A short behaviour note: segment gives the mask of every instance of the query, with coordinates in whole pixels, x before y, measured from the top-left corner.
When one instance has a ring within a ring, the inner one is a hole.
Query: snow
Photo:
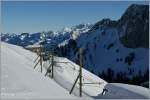
[[[62,46],[66,46],[64,45],[68,44],[69,40],[68,38],[68,40],[64,40],[62,43],[58,44],[58,47]]]
[[[66,63],[60,63],[56,64],[56,67],[54,69],[54,74],[55,72],[54,77],[55,81],[65,88],[69,91],[70,91],[73,84],[79,73],[79,66],[65,58],[56,57],[54,61],[59,62],[68,62]],[[101,79],[97,76],[96,76],[93,74],[89,72],[83,68],[82,73],[83,73],[82,75],[83,79],[83,83],[101,83],[99,84],[92,84],[88,85],[84,84],[86,85],[83,84],[83,92],[87,95],[92,96],[96,96],[101,93],[102,93],[104,87],[107,83],[107,82]],[[77,83],[77,86],[75,86],[76,90],[72,92],[76,95],[79,96],[79,92],[78,87],[79,89],[79,83]]]
[[[71,28],[65,27],[61,30],[64,32],[71,32],[72,31]]]
[[[23,35],[19,38],[22,40],[27,36]]]
[[[149,97],[149,89],[145,88],[140,86],[132,85],[117,83],[108,83],[105,87],[108,91],[104,96],[100,95],[99,95],[101,98],[106,99],[125,99],[123,98],[130,99],[148,99]],[[98,96],[96,97],[97,99],[98,97]]]
[[[84,67],[85,65],[86,69],[91,70],[93,69],[96,74],[103,72],[101,71],[105,71],[109,68],[110,68],[116,73],[120,72],[124,72],[128,74],[129,72],[128,68],[134,70],[134,74],[132,75],[135,75],[140,71],[144,73],[145,70],[148,69],[148,56],[149,50],[145,48],[137,48],[135,49],[131,48],[127,48],[123,46],[120,42],[117,29],[115,28],[103,28],[101,29],[94,30],[90,32],[88,32],[83,34],[76,40],[78,47],[82,47],[86,53],[85,52],[85,56],[86,60],[84,60]],[[124,60],[128,55],[128,54],[132,52],[134,52],[135,56],[134,61],[133,59],[132,65],[129,66]],[[68,59],[71,59],[72,61],[76,61],[77,58],[78,60],[77,56],[73,55]],[[115,44],[108,50],[107,48],[111,43]],[[122,61],[118,62],[117,63],[116,59],[120,59],[121,57]],[[115,52],[118,48],[119,52]],[[105,32],[105,34],[102,33]],[[95,48],[94,46],[95,44]]]
[[[44,65],[43,71],[44,72],[40,73],[40,66],[37,66],[35,70],[33,68],[34,64],[33,62],[37,56],[36,54],[17,46],[1,42],[1,60],[2,64],[1,69],[1,98],[4,99],[63,99],[84,99],[99,98],[97,99],[104,98],[148,98],[148,94],[149,90],[147,88],[125,84],[115,83],[108,83],[102,79],[91,73],[83,68],[83,73],[82,75],[83,79],[83,83],[99,82],[101,84],[83,84],[83,97],[79,98],[79,86],[78,81],[73,92],[70,96],[69,92],[77,76],[79,73],[79,66],[66,58],[60,57],[54,57],[55,66],[54,67],[54,80],[47,76],[44,76],[50,62],[44,62],[43,67]],[[105,95],[101,95],[104,88],[108,88],[108,92],[105,93]]]
[[[40,45],[36,43],[36,44],[26,46],[25,48],[36,48],[40,47]]]
[[[1,52],[2,66],[1,71],[2,69],[1,78],[1,95],[2,99],[9,99],[9,98],[13,99],[17,99],[21,98],[26,99],[37,99],[35,98],[42,99],[46,99],[50,98],[54,99],[69,98],[73,99],[78,98],[73,95],[70,95],[67,90],[63,88],[54,81],[47,77],[44,77],[44,75],[40,73],[35,70],[33,70],[33,60],[34,60],[36,56],[35,54],[23,49],[23,48],[8,44],[4,43],[0,43],[2,44],[1,47],[2,48]]]

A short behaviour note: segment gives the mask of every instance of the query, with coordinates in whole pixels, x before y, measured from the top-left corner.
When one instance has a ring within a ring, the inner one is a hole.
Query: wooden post
[[[79,73],[80,77],[79,78],[80,82],[79,80],[80,84],[79,82],[80,86],[80,97],[82,97],[82,65],[83,67],[82,63],[83,65],[83,60],[82,53],[82,51],[83,53],[82,48],[80,48],[80,68],[79,72],[80,71]]]
[[[71,89],[69,93],[71,94],[78,80],[80,76],[81,75],[78,75]]]
[[[40,61],[41,69],[41,74],[42,72],[42,57],[41,55]]]
[[[39,54],[36,59],[34,60],[34,64],[40,56]]]
[[[52,68],[51,70],[52,65],[52,58],[51,60],[52,56],[49,51],[48,55],[49,53],[49,64],[50,64],[48,68],[46,73],[45,76],[49,73],[52,72]],[[50,63],[50,62],[51,62],[51,63]]]
[[[50,70],[52,64],[50,64],[45,75],[46,77],[48,73],[51,72],[51,68]]]
[[[42,52],[42,45],[40,45],[40,60],[41,70],[41,74],[42,72],[42,59],[43,61]]]
[[[81,98],[82,96],[82,73],[83,59],[82,54],[83,52],[81,47],[79,52],[80,56],[80,66],[79,73],[74,83],[72,88],[71,89],[70,94],[71,94],[79,78],[79,94]]]
[[[36,67],[40,62],[41,70],[41,74],[42,72],[42,62],[43,58],[42,53],[42,47],[40,46],[39,56],[38,56],[34,62],[40,57],[40,58],[36,64],[35,63],[34,70]]]
[[[34,70],[40,61],[39,59],[38,61],[35,65],[34,68]]]
[[[54,76],[54,56],[52,52],[52,59],[51,63],[52,67],[52,79]]]

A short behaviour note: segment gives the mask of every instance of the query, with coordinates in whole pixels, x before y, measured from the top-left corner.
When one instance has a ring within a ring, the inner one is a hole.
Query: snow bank
[[[54,81],[51,79],[47,77],[44,77],[44,75],[40,73],[35,70],[33,70],[33,61],[36,57],[36,55],[35,54],[23,49],[23,48],[16,46],[4,43],[1,43],[1,60],[2,64],[1,69],[1,98],[4,99],[57,99],[68,98],[73,99],[78,98],[73,95],[70,95],[67,90],[63,88]]]
[[[106,93],[106,94],[102,96],[100,93],[99,96],[95,97],[96,98],[111,99],[148,99],[149,97],[149,89],[139,86],[126,84],[118,83],[109,83],[104,87],[109,91],[107,92]]]
[[[79,74],[79,66],[76,64],[65,58],[55,57],[56,66],[54,68],[54,78],[56,82],[65,88],[69,91],[70,91],[76,79]],[[89,95],[87,96],[97,96],[97,95],[102,93],[104,87],[107,83],[107,82],[101,79],[97,76],[91,73],[83,68],[82,69],[82,78],[83,78],[82,82],[85,83],[99,83],[97,84],[83,84],[83,95],[85,96]],[[75,94],[75,95],[79,96],[79,80],[76,85],[74,91],[73,89],[73,94]],[[59,62],[66,62],[64,63],[57,63]],[[87,95],[84,95],[85,94]]]

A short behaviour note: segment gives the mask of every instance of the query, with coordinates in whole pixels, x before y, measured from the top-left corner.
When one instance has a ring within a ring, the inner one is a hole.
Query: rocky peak
[[[119,20],[118,23],[118,27],[117,25],[119,35],[120,37],[120,39],[124,46],[131,48],[135,48],[140,47],[148,48],[149,44],[149,6],[147,5],[142,5],[132,4],[132,5],[128,7],[128,8]]]
[[[103,19],[95,24],[91,29],[90,31],[96,30],[101,28],[108,27],[115,27],[117,24],[117,22],[112,20],[108,18],[104,18],[106,19]]]

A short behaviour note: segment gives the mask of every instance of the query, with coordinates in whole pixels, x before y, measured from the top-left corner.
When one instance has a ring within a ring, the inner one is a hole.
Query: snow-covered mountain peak
[[[149,62],[148,59],[149,59],[148,55],[149,51],[148,46],[149,37],[148,34],[149,34],[148,30],[149,24],[147,20],[149,20],[148,17],[148,6],[146,5],[131,5],[128,9],[119,20],[115,21],[108,19],[103,19],[94,24],[92,28],[88,31],[79,35],[78,36],[75,40],[73,40],[64,46],[59,48],[58,50],[59,54],[61,52],[62,56],[68,57],[68,58],[77,63],[79,63],[79,48],[83,48],[84,52],[84,62],[83,64],[85,68],[102,77],[106,80],[110,82],[125,82],[133,84],[143,85],[143,83],[147,83],[149,81],[149,77],[148,66]],[[125,35],[122,38],[120,35],[123,31]],[[135,9],[135,13],[131,11]],[[66,54],[63,50],[67,50]],[[148,87],[148,83],[147,85],[145,84],[146,87]],[[112,76],[111,78],[108,76]],[[140,77],[139,79],[136,77]],[[122,78],[119,77],[121,76]]]
[[[68,27],[64,27],[62,30],[62,32],[71,32],[72,31],[71,28]]]
[[[30,33],[14,34],[1,34],[1,40],[9,43],[25,47],[25,46],[32,45],[36,43],[39,43],[40,40],[44,39],[46,44],[48,45],[49,44],[53,42],[57,43],[55,44],[57,45],[62,44],[62,43],[71,39],[76,39],[81,34],[86,32],[90,29],[92,25],[88,23],[89,24],[80,24],[75,26],[69,27],[71,28],[67,27],[64,27],[62,30],[58,31],[50,31],[42,32],[34,33],[28,34]]]

